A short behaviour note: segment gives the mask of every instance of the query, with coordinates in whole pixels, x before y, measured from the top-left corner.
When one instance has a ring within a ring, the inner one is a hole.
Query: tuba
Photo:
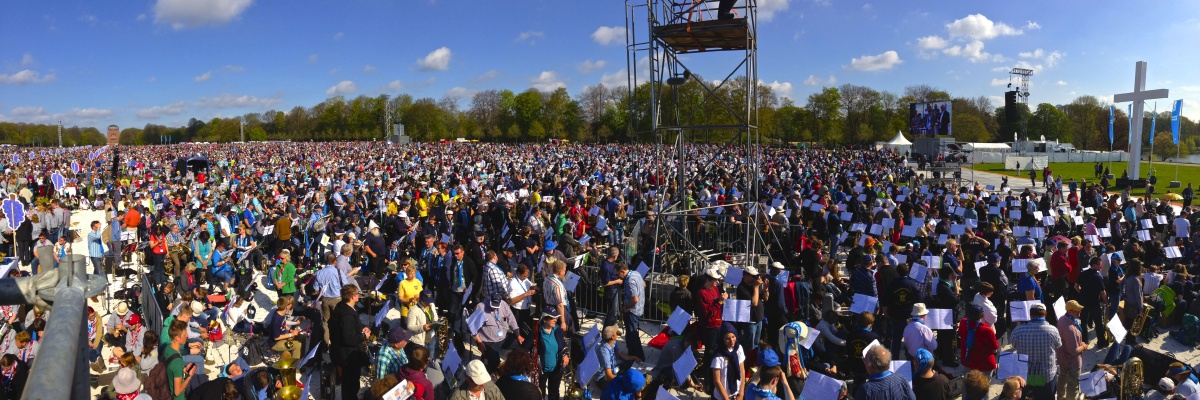
[[[1128,334],[1135,338],[1141,335],[1144,330],[1146,321],[1147,321],[1149,313],[1153,310],[1153,305],[1145,304],[1142,310],[1135,318]]]
[[[1143,361],[1136,357],[1131,357],[1124,365],[1120,374],[1120,385],[1117,394],[1119,400],[1126,400],[1141,399],[1143,395]]]

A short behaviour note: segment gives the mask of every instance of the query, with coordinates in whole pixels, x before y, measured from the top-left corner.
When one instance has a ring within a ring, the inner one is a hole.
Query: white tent
[[[890,149],[894,149],[898,152],[902,154],[910,151],[913,143],[906,139],[903,135],[901,131],[898,131],[896,136],[893,139],[886,143],[882,144],[881,148]]]

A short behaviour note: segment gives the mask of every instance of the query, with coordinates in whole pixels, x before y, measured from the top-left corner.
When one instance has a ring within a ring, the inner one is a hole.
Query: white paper
[[[1066,315],[1067,310],[1066,309],[1066,303],[1063,297],[1059,297],[1053,304],[1052,306],[1055,311],[1055,315],[1060,316]]]
[[[840,219],[844,222],[848,222],[853,218],[853,214],[849,212],[841,212],[839,215]]]
[[[800,397],[802,399],[837,399],[841,392],[843,383],[836,379],[823,375],[819,373],[810,371],[809,375],[807,379]]]
[[[1012,269],[1011,267],[1013,273],[1025,273],[1028,269],[1028,259],[1013,259],[1012,262]]]
[[[948,235],[944,234],[940,234],[938,238],[938,244],[943,245],[945,245],[948,240]]]
[[[736,267],[729,267],[726,271],[724,282],[729,284],[735,286],[739,285],[743,279],[744,270]]]
[[[1111,237],[1111,229],[1107,228],[1099,228],[1097,230],[1098,232],[1098,236],[1106,238]]]
[[[1152,229],[1153,227],[1153,221],[1149,219],[1141,219],[1140,222],[1143,229]]]
[[[649,268],[644,262],[640,262],[636,270],[643,278],[646,278],[649,272]]]
[[[883,227],[882,225],[877,224],[873,224],[870,229],[870,234],[875,235],[882,235]]]
[[[1177,259],[1183,257],[1178,246],[1174,246],[1164,248],[1167,257],[1171,259]]]
[[[927,272],[928,268],[923,265],[919,264],[915,264],[911,267],[909,276],[918,282],[924,282]]]
[[[694,370],[698,363],[690,347],[684,350],[684,353],[677,360],[672,363],[672,368],[673,368],[677,384],[682,385],[684,384],[692,371]]]
[[[600,371],[600,363],[598,359],[598,356],[595,351],[587,351],[583,361],[579,364],[578,369],[579,373],[577,374],[576,379],[580,386],[586,388],[590,382]]]
[[[1015,322],[1029,321],[1030,319],[1027,301],[1013,301],[1009,303],[1011,320]]]
[[[990,206],[989,209],[989,214],[992,215],[999,215],[1001,210],[1002,209],[998,206]]]
[[[1151,239],[1150,231],[1148,230],[1140,230],[1136,232],[1138,239],[1142,241],[1150,241]]]
[[[853,223],[851,226],[850,231],[853,232],[861,232],[865,230],[866,228],[866,224],[862,223]]]
[[[815,343],[821,332],[810,328],[808,331],[808,336],[806,336],[805,340],[800,343],[805,349],[811,349],[811,346]]]
[[[961,224],[953,224],[951,225],[950,234],[953,235],[964,235],[966,226]]]
[[[852,313],[860,314],[864,312],[875,312],[878,302],[878,298],[861,294],[855,294],[853,298],[853,303],[850,309]]]
[[[310,360],[314,358],[320,346],[314,346],[306,356],[301,360],[299,364],[297,364],[297,368],[302,367]]]
[[[916,237],[918,226],[914,225],[908,225],[903,228],[901,234],[902,237]]]
[[[939,269],[941,264],[941,256],[921,256],[921,260],[925,262],[926,266],[931,269]]]
[[[660,386],[657,394],[655,398],[657,400],[680,400],[679,398],[673,395],[664,387]]]
[[[1004,352],[999,355],[998,364],[997,378],[1002,380],[1014,376],[1026,378],[1028,374],[1028,356],[1012,352]]]
[[[1168,222],[1165,215],[1159,215],[1158,214],[1157,219],[1158,224],[1163,225],[1167,224]]]
[[[974,269],[975,267],[977,273],[977,277],[980,276],[980,272],[981,268],[987,265],[989,263],[986,261],[980,261],[974,263]]]
[[[374,322],[375,326],[380,326],[383,320],[386,316],[388,312],[391,308],[390,300],[388,300],[379,311],[374,318]]]
[[[1107,389],[1107,384],[1105,375],[1106,371],[1102,369],[1086,374],[1079,376],[1079,384],[1080,390],[1086,397],[1096,397]]]
[[[882,346],[878,339],[876,339],[863,349],[863,350],[861,355],[864,359],[872,348],[878,346],[882,347]]]
[[[733,322],[750,322],[750,300],[725,300],[723,307],[722,320]]]
[[[486,321],[486,315],[482,307],[477,307],[475,311],[468,317],[467,321],[470,332],[472,335],[476,335],[478,331],[483,325]]]
[[[681,308],[677,306],[673,313],[667,321],[667,326],[677,334],[682,334],[684,330],[687,326],[693,316]]]
[[[777,280],[781,281],[782,282],[786,282],[788,281],[790,277],[790,272],[788,271],[784,270],[782,271],[781,271],[775,276]]]
[[[953,310],[949,309],[929,309],[929,314],[926,316],[925,321],[926,325],[932,330],[946,330],[955,329],[953,317]]]
[[[891,361],[889,370],[893,373],[898,375],[903,376],[910,386],[911,389],[913,379],[912,376],[912,368],[911,361]]]
[[[1115,341],[1115,343],[1121,343],[1126,336],[1127,332],[1121,323],[1120,318],[1111,318],[1108,323],[1107,326]]]
[[[467,286],[464,292],[464,294],[468,294],[472,293],[473,289],[473,282]],[[471,297],[468,295],[464,295],[463,297],[460,305],[465,305],[465,304],[468,300]]]
[[[896,259],[898,264],[899,263],[907,263],[907,255],[903,254],[895,254],[894,256]]]
[[[572,272],[567,272],[566,276],[566,280],[564,284],[568,292],[573,292],[575,291],[580,280],[580,276]]]
[[[586,245],[591,239],[590,235],[585,234],[578,240],[581,245],[586,246]]]
[[[600,324],[594,324],[592,328],[583,338],[582,343],[586,352],[591,352],[594,346],[599,343],[599,340],[601,332]]]
[[[408,380],[403,380],[390,389],[382,396],[383,400],[407,400],[412,396],[413,392],[408,389]]]

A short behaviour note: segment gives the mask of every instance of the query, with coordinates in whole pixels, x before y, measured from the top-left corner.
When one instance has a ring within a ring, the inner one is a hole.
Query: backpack
[[[790,314],[796,314],[799,308],[796,293],[796,285],[801,283],[795,280],[791,280],[786,284],[784,292],[783,292],[785,304],[787,309],[786,312]]]
[[[1196,347],[1200,338],[1200,319],[1191,314],[1184,314],[1182,318],[1181,329],[1176,332],[1171,332],[1170,336],[1185,346],[1192,347]]]
[[[171,400],[175,398],[172,392],[172,384],[169,380],[167,368],[172,361],[181,357],[178,353],[176,353],[154,366],[150,371],[145,382],[145,393],[149,394],[153,400]]]
[[[274,280],[276,276],[276,271],[278,264],[274,264],[276,265],[271,266],[268,271],[268,275],[265,284],[266,288],[270,290],[277,290]]]

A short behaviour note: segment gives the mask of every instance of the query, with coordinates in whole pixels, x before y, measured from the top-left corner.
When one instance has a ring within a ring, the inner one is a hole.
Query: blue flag
[[[1181,116],[1182,100],[1176,100],[1174,103],[1173,109],[1171,117],[1171,121],[1172,137],[1175,144],[1178,145],[1180,136],[1180,120]]]
[[[1133,126],[1132,123],[1132,104],[1130,104],[1129,106],[1128,104],[1128,109],[1129,129],[1129,143],[1131,143],[1132,139]]]
[[[1152,140],[1153,142],[1156,131],[1157,110],[1156,103],[1155,104],[1154,111],[1153,113],[1151,131],[1150,133],[1151,137],[1151,142]]]
[[[1109,131],[1110,143],[1114,143],[1114,129],[1115,110],[1115,106],[1111,105],[1110,106]]]

